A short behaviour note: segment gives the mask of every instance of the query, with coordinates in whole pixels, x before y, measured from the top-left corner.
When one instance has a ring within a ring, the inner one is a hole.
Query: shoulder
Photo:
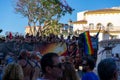
[[[88,78],[86,79],[91,78],[89,79],[94,78],[97,80],[99,80],[96,78],[98,78],[96,74],[93,72],[88,72],[84,74],[82,78],[86,78],[84,79]]]

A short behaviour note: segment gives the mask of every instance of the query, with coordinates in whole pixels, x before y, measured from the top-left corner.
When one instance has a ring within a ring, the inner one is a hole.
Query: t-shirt
[[[82,76],[82,80],[99,80],[98,76],[93,72],[87,72]]]

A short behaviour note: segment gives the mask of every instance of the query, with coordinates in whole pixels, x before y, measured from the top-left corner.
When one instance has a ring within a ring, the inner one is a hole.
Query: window
[[[101,23],[98,23],[96,28],[98,29],[103,25]]]
[[[107,25],[107,29],[108,31],[113,29],[113,24],[112,23],[108,23]]]
[[[94,29],[94,24],[92,23],[90,23],[89,26],[90,29]]]

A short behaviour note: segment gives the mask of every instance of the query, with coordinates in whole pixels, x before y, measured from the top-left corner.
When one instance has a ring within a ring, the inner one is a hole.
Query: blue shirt
[[[82,80],[99,80],[98,76],[93,72],[87,72],[82,76]]]

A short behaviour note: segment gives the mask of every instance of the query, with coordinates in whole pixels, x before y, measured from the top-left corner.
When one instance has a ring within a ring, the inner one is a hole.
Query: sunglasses
[[[52,67],[62,68],[62,63],[59,63],[55,65],[52,65]]]

